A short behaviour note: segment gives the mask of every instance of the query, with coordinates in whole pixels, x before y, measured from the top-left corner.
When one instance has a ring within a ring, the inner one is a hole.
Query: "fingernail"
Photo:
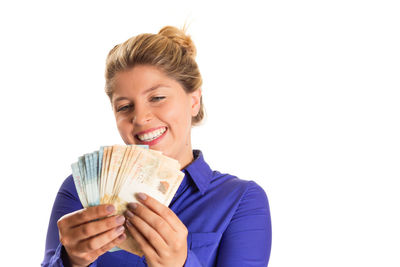
[[[137,196],[140,200],[146,200],[147,198],[147,196],[143,193],[138,193]]]
[[[124,226],[119,226],[116,230],[117,233],[121,233],[125,230]]]
[[[132,223],[128,220],[127,219],[126,224],[128,227],[133,227]]]
[[[125,217],[121,215],[119,215],[118,217],[117,215],[116,221],[119,225],[120,224],[124,223],[125,219]]]
[[[109,213],[113,213],[115,210],[115,209],[114,205],[108,205],[106,208]]]
[[[118,236],[118,239],[123,240],[127,237],[126,236],[125,234],[120,234],[122,235]]]
[[[136,209],[138,205],[136,204],[138,203],[132,203],[134,202],[130,203],[126,206],[130,209],[133,210],[135,210]]]
[[[134,216],[134,214],[128,210],[125,212],[125,215],[129,218],[133,218]]]

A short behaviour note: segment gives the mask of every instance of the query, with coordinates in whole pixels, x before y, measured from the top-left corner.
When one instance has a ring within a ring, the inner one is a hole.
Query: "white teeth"
[[[142,141],[149,141],[153,140],[157,138],[166,131],[166,127],[153,131],[145,134],[139,135],[138,134],[138,138]]]

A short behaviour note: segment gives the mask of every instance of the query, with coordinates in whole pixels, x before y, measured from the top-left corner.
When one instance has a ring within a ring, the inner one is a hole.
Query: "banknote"
[[[73,177],[76,189],[80,200],[84,208],[89,206],[88,203],[87,196],[84,190],[84,186],[83,182],[84,178],[82,178],[82,176],[77,162],[71,165]]]
[[[150,150],[147,146],[129,145],[114,145],[112,146],[101,146],[99,150],[78,157],[78,161],[73,163],[71,166],[73,178],[78,195],[83,207],[95,206],[101,204],[113,204],[116,208],[116,214],[122,214],[126,211],[128,202],[139,202],[136,198],[137,193],[142,192],[147,194],[156,199],[163,204],[167,206],[169,205],[184,177],[184,173],[180,171],[181,167],[178,161],[163,155],[160,151]],[[120,246],[109,251],[114,251],[122,249],[141,256],[144,255],[137,243],[127,231],[127,238]]]

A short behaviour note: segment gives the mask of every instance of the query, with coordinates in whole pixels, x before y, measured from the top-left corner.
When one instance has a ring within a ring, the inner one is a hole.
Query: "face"
[[[198,114],[200,107],[200,99],[201,93],[200,89],[192,93],[186,93],[180,83],[166,76],[163,71],[153,66],[145,65],[138,65],[129,70],[117,73],[115,77],[114,90],[112,101],[113,110],[120,135],[126,144],[139,144],[148,145],[152,149],[162,151],[164,155],[171,157],[179,161],[182,168],[189,164],[193,159],[191,143],[191,123],[192,117]]]

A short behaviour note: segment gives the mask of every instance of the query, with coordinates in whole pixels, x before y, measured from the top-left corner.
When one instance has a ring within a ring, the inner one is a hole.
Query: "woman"
[[[140,204],[129,203],[125,216],[111,216],[116,209],[111,205],[101,205],[84,209],[80,203],[71,175],[67,178],[61,187],[54,203],[47,235],[45,258],[41,266],[118,266],[267,266],[269,258],[271,242],[271,228],[268,202],[264,191],[254,182],[241,180],[231,175],[213,171],[205,161],[200,150],[192,150],[191,141],[191,127],[201,121],[204,114],[201,93],[202,78],[195,60],[196,49],[190,38],[182,31],[174,27],[166,26],[157,34],[142,34],[114,47],[107,56],[106,71],[106,92],[111,102],[120,135],[126,144],[143,144],[179,161],[186,176],[168,208],[145,194],[139,194]],[[144,253],[143,258],[125,251],[107,252],[112,248],[123,242],[126,237],[126,231],[130,233],[139,244]]]

